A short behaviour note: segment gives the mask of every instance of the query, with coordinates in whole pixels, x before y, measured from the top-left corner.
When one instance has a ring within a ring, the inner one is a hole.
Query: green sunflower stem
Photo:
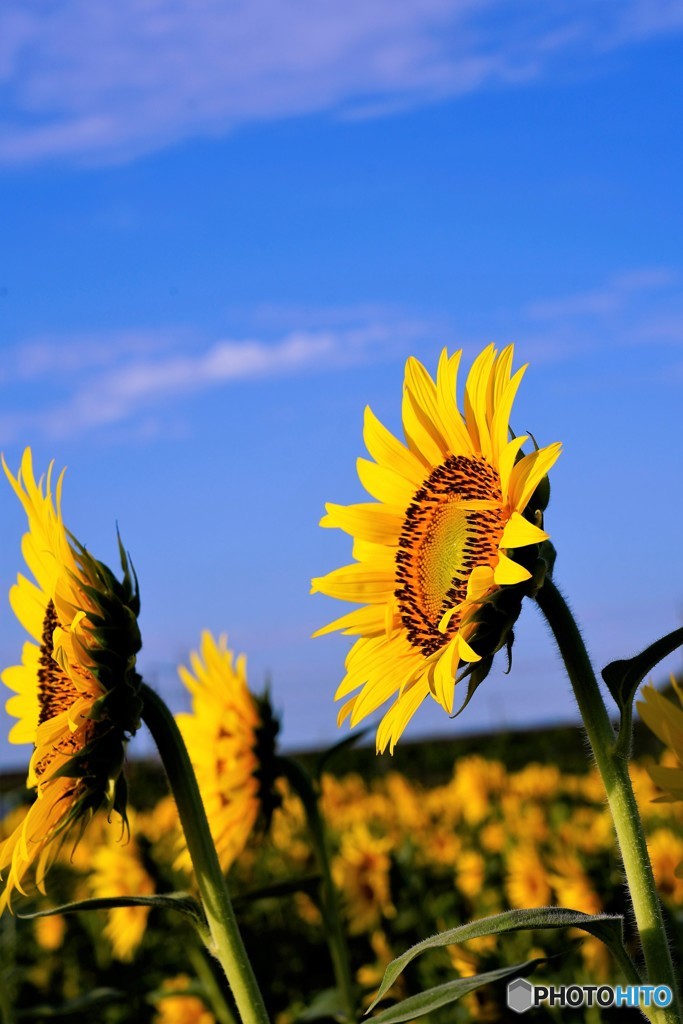
[[[161,698],[143,682],[139,691],[143,702],[142,718],[149,728],[162,760],[177,807],[209,926],[212,951],[223,967],[243,1024],[268,1024],[268,1015],[239,931],[225,879],[221,869],[193,768],[182,737],[173,716]]]
[[[309,774],[297,762],[281,757],[276,762],[281,775],[285,777],[301,800],[304,808],[309,833],[322,879],[323,905],[323,919],[337,986],[342,1000],[346,1024],[356,1024],[357,1015],[347,942],[340,913],[338,893],[332,877],[326,830],[319,806],[318,795]]]
[[[553,633],[570,679],[598,769],[604,783],[622,858],[646,966],[647,982],[668,985],[674,994],[670,1007],[643,1011],[650,1020],[671,1024],[681,1024],[683,1017],[677,981],[659,899],[656,889],[643,829],[628,770],[628,763],[617,747],[615,734],[578,626],[562,595],[548,577],[535,597]]]
[[[221,986],[209,961],[209,954],[204,946],[191,947],[188,951],[188,957],[205,992],[218,1024],[237,1024],[237,1020],[227,1001]]]

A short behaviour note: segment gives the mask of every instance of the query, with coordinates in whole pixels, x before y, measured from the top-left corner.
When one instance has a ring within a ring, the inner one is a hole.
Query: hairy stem
[[[243,1024],[268,1024],[268,1015],[239,931],[224,876],[221,870],[194,771],[182,737],[172,714],[158,695],[143,683],[140,691],[144,704],[142,717],[150,730],[162,760],[177,807],[209,926],[212,951],[223,967]]]
[[[628,763],[617,749],[614,731],[580,632],[571,612],[562,595],[547,577],[536,599],[551,628],[567,670],[596,762],[604,784],[622,858],[645,962],[648,984],[668,985],[674,994],[670,1007],[644,1011],[649,1019],[674,1024],[681,1024],[682,1018],[677,982],[642,825],[628,770]]]
[[[356,1010],[347,944],[339,910],[338,893],[332,877],[325,827],[318,804],[318,797],[308,773],[296,762],[286,758],[278,758],[278,767],[302,801],[305,811],[308,829],[322,878],[323,906],[323,918],[337,986],[343,1005],[346,1024],[356,1024]]]

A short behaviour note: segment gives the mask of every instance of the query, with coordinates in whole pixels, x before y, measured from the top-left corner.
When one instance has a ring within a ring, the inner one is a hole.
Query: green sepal
[[[453,719],[459,716],[465,709],[469,703],[478,687],[485,679],[488,675],[493,663],[493,656],[481,658],[480,662],[469,663],[456,679],[456,689],[458,684],[467,679],[468,683],[468,687],[466,696],[463,702],[456,712],[451,713],[449,717]]]
[[[550,500],[551,492],[549,476],[546,474],[539,482],[531,496],[527,505],[527,509],[529,509],[533,512],[537,511],[544,512],[548,506]]]
[[[663,659],[683,644],[683,626],[659,639],[637,655],[629,659],[617,660],[607,665],[602,671],[602,677],[622,714],[626,708],[630,709],[638,687],[649,672]]]
[[[371,1020],[377,1024],[401,1024],[454,1002],[471,992],[486,985],[515,976],[525,976],[533,972],[538,965],[545,962],[547,958],[536,958],[518,964],[501,968],[466,978],[458,978],[407,998],[375,1015]]]
[[[73,1019],[75,1015],[85,1014],[89,1011],[115,1003],[130,999],[130,994],[123,991],[111,988],[98,988],[76,997],[61,1005],[55,1007],[48,1004],[16,1010],[12,1018],[18,1021],[34,1021],[38,1024],[44,1020]]]
[[[621,965],[631,962],[623,943],[623,918],[619,915],[600,914],[591,915],[565,908],[545,907],[546,908],[511,910],[444,931],[418,943],[393,960],[386,969],[378,994],[369,1009],[372,1009],[394,983],[409,963],[424,952],[433,949],[464,942],[477,937],[523,930],[573,927],[582,929],[600,939],[613,953]],[[631,964],[633,975],[638,978],[635,967]]]
[[[191,894],[183,892],[141,896],[92,898],[68,903],[54,908],[26,913],[18,913],[17,917],[24,919],[33,919],[58,915],[65,915],[98,910],[107,910],[124,907],[148,907],[175,911],[190,919],[195,926],[202,930],[208,930],[208,925],[202,906]]]

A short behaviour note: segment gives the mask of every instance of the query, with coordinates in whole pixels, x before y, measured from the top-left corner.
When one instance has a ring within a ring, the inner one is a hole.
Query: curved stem
[[[234,996],[243,1024],[268,1024],[268,1017],[259,988],[240,935],[224,876],[221,870],[194,771],[182,737],[172,714],[158,695],[143,682],[140,692],[143,702],[142,717],[150,730],[161,757],[178,810],[209,926],[212,942],[212,951],[222,965]]]
[[[617,750],[615,734],[581,635],[572,614],[563,597],[552,581],[547,578],[535,597],[550,626],[565,664],[599,771],[605,787],[625,871],[645,961],[648,983],[669,985],[673,994],[672,1004],[667,1008],[647,1012],[650,1019],[676,1024],[683,1020],[675,972],[641,822],[628,770],[628,763]]]
[[[317,794],[308,773],[297,762],[281,757],[277,763],[280,772],[287,779],[303,803],[309,832],[322,878],[323,898],[323,917],[337,986],[343,1002],[346,1024],[356,1024],[356,1010],[347,944],[339,910],[338,894],[332,876],[324,822],[320,813]]]

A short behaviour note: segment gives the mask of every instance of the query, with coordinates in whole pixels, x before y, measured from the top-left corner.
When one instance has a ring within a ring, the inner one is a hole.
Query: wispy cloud
[[[142,431],[150,431],[150,414],[186,397],[251,379],[314,372],[327,372],[392,354],[428,335],[428,325],[416,319],[400,318],[386,310],[382,319],[377,309],[374,319],[359,319],[357,310],[332,310],[327,326],[320,326],[321,313],[308,312],[309,326],[286,330],[275,341],[256,338],[229,338],[207,343],[190,337],[188,331],[151,332],[131,331],[38,339],[22,343],[5,353],[0,392],[5,391],[5,410],[0,418],[0,443],[11,443],[29,430],[54,439],[121,424],[137,419]],[[11,396],[20,391],[19,408],[11,412]],[[259,318],[273,322],[277,312],[262,312]]]
[[[634,302],[644,294],[665,289],[677,282],[679,275],[670,268],[645,268],[612,276],[596,288],[530,304],[525,311],[531,320],[543,321],[586,316],[604,316],[619,313],[632,306]]]
[[[0,17],[0,162],[10,164],[57,158],[102,162],[128,159],[189,137],[222,135],[244,122],[330,111],[349,117],[377,117],[403,107],[491,87],[529,81],[566,62],[683,28],[683,0],[566,0],[546,5],[524,0],[511,5],[502,0],[326,0],[126,0],[109,5],[77,0],[48,4],[33,0],[5,0]]]
[[[542,299],[526,304],[514,320],[517,336],[524,338],[526,354],[532,352],[539,360],[570,360],[595,351],[646,349],[663,353],[661,361],[652,361],[652,376],[661,377],[663,364],[675,371],[676,349],[683,349],[683,295],[681,291],[682,272],[674,268],[648,267],[615,274],[588,289]],[[623,372],[629,372],[628,359],[622,362]],[[643,363],[638,361],[638,373],[643,374]]]

